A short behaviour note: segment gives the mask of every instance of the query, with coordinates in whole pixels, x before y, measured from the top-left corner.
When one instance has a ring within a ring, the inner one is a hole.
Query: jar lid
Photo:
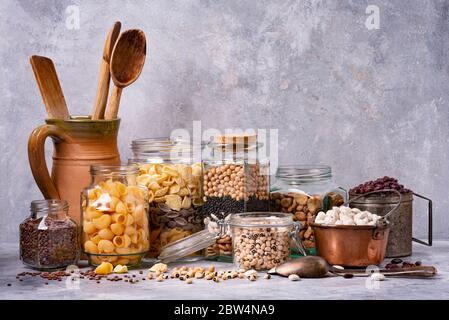
[[[206,229],[185,238],[181,239],[162,247],[160,254],[157,259],[164,263],[169,263],[185,257],[190,255],[198,251],[206,248],[214,244],[216,240],[219,236],[219,234],[213,234]]]
[[[294,222],[291,214],[276,212],[249,212],[247,213],[243,213],[235,214],[231,215],[229,223],[230,226],[241,227],[256,227],[260,228],[277,227],[285,227],[292,226]]]
[[[332,177],[332,170],[330,166],[326,165],[289,165],[285,166],[279,166],[276,173],[276,177],[286,181],[296,182],[300,183],[301,181],[306,182],[326,180]]]
[[[38,213],[47,212],[57,212],[61,211],[68,210],[69,207],[67,201],[63,200],[55,199],[46,199],[44,200],[35,200],[31,202],[31,211]]]
[[[138,174],[139,170],[137,166],[131,165],[92,165],[91,168],[91,173],[97,175],[127,175]]]

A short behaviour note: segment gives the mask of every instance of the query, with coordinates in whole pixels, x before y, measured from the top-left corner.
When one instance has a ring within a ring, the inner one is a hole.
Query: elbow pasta
[[[138,264],[143,256],[150,248],[148,212],[148,198],[145,190],[137,186],[128,186],[121,182],[110,179],[100,183],[83,194],[82,216],[83,248],[88,257],[91,264],[100,265],[103,261],[115,265]]]

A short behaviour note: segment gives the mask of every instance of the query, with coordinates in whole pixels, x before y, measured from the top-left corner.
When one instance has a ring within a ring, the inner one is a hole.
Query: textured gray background
[[[0,217],[0,241],[17,239],[17,225],[28,213],[29,201],[41,197],[29,171],[26,149],[28,134],[45,119],[44,108],[28,60],[31,53],[53,57],[72,115],[90,112],[95,93],[99,62],[106,33],[115,19],[121,20],[124,28],[140,27],[148,34],[148,59],[141,78],[125,91],[122,98],[120,144],[123,158],[127,157],[129,140],[138,137],[169,135],[171,128],[192,128],[192,120],[202,120],[202,127],[228,128],[232,127],[279,128],[281,146],[279,159],[283,163],[327,163],[332,165],[336,182],[346,187],[377,176],[392,175],[414,190],[432,198],[435,204],[435,237],[449,238],[448,196],[449,84],[449,1],[410,1],[370,0],[312,1],[52,1],[0,0],[0,69],[2,76],[0,88],[1,110],[0,133],[1,163],[0,193],[1,209]],[[81,14],[81,29],[69,31],[65,26],[65,8],[71,4],[79,4]],[[366,18],[365,9],[369,3],[380,6],[381,30],[367,30],[364,24]],[[419,235],[425,234],[422,206],[417,206],[414,231]]]

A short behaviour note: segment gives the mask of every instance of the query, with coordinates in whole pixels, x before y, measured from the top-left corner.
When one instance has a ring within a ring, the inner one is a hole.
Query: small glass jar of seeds
[[[233,252],[233,261],[237,268],[242,269],[268,270],[287,261],[290,256],[291,239],[293,240],[296,247],[304,253],[302,245],[296,238],[295,224],[290,214],[282,213],[258,212],[251,213],[232,214],[229,223],[231,233]],[[297,227],[299,230],[299,223]]]
[[[332,171],[331,167],[323,165],[294,165],[290,166],[279,166],[276,174],[276,178],[270,187],[270,211],[290,213],[295,221],[301,222],[301,229],[299,233],[299,238],[310,253],[314,253],[315,241],[312,227],[310,225],[315,219],[316,214],[321,210],[326,210],[335,206],[339,206],[343,204],[347,197],[347,192],[335,184],[332,179]]]
[[[38,269],[49,269],[62,268],[77,263],[80,254],[78,233],[79,229],[76,223],[68,215],[68,205],[66,201],[52,199],[50,200],[36,200],[31,203],[31,215],[21,223],[19,227],[20,239],[20,258],[24,264],[30,267]]]
[[[290,256],[291,246],[296,247],[301,253],[305,254],[305,250],[301,242],[297,237],[300,226],[299,222],[294,222],[291,214],[285,213],[257,212],[251,212],[228,215],[229,219],[222,219],[217,222],[218,228],[209,228],[193,235],[164,247],[158,258],[161,262],[170,263],[179,260],[197,250],[200,250],[210,246],[225,235],[230,235],[232,241],[233,261],[237,268],[247,270],[251,269],[260,270],[268,270],[288,260]]]
[[[148,199],[150,222],[150,250],[147,258],[157,258],[162,247],[204,229],[203,219],[200,213],[202,202],[202,165],[200,161],[194,161],[192,149],[189,145],[168,140],[141,139],[132,142],[134,158],[129,159],[129,163],[136,165],[139,169],[137,183],[147,188],[149,195]]]
[[[261,156],[260,148],[262,144],[258,143],[256,135],[226,135],[214,137],[212,141],[208,144],[209,156],[203,160],[204,168],[203,188],[204,192],[204,204],[202,209],[206,224],[211,223],[215,225],[217,220],[226,218],[229,214],[234,213],[268,211],[269,207],[269,162],[268,158]],[[215,244],[206,249],[206,257],[216,257],[231,256],[232,252],[231,238],[226,234],[222,239],[217,240]]]
[[[149,237],[148,194],[146,188],[138,185],[137,180],[139,169],[133,165],[110,166],[96,165],[91,167],[91,184],[81,193],[82,227],[82,249],[87,256],[90,265],[96,266],[104,262],[109,262],[116,265],[138,266],[150,247]]]

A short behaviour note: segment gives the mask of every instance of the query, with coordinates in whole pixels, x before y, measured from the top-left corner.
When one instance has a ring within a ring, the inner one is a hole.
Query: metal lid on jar
[[[160,255],[158,256],[158,260],[164,263],[169,263],[180,259],[190,255],[198,251],[206,248],[214,244],[217,238],[219,238],[220,234],[211,233],[206,229],[185,238],[181,239],[162,247]]]
[[[232,214],[228,224],[232,227],[249,227],[247,228],[255,227],[259,228],[278,227],[287,227],[292,226],[294,222],[291,214],[276,212],[250,212],[246,213]]]

